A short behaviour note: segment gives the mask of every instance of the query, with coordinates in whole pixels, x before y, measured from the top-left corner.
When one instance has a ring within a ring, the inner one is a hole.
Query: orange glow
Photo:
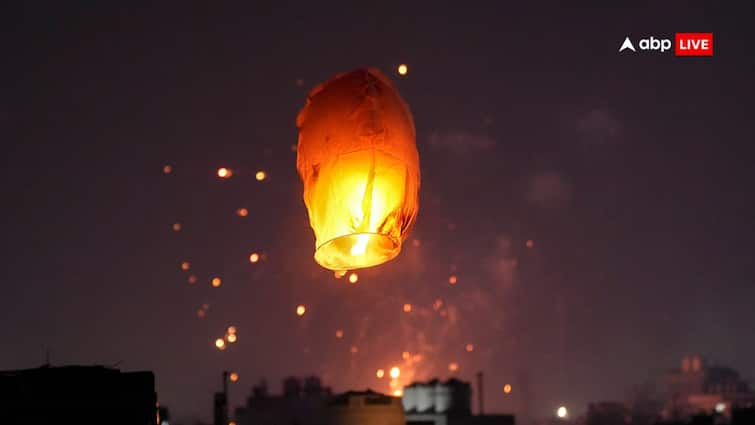
[[[236,214],[240,217],[247,217],[248,215],[248,209],[246,208],[239,208],[236,210]]]
[[[403,305],[403,311],[407,313],[411,312],[412,310],[412,305],[407,303]]]
[[[219,338],[215,340],[215,344],[216,348],[220,350],[224,350],[226,347],[225,341],[221,338]]]
[[[181,263],[181,269],[185,271],[190,269],[190,263],[185,261]]]
[[[389,373],[391,378],[396,379],[400,376],[400,368],[396,366],[395,366],[391,368]]]
[[[236,425],[238,424],[234,421],[231,421],[227,424],[230,425]]]
[[[465,348],[467,352],[471,352],[474,351],[475,348],[473,344],[469,343],[467,344],[466,344]]]
[[[249,261],[252,263],[256,263],[258,262],[260,258],[259,254],[255,252],[256,253],[252,253],[249,257]]]
[[[389,384],[389,387],[392,389],[394,389],[398,387],[399,385],[399,383],[397,379],[392,379]]]
[[[315,236],[315,261],[329,270],[352,270],[379,265],[397,256],[417,216],[420,179],[419,159],[416,146],[414,125],[411,113],[388,78],[377,69],[362,69],[340,75],[310,91],[306,104],[297,117],[299,140],[297,152],[297,169],[304,184],[304,199]]]
[[[296,313],[298,316],[302,316],[304,315],[306,311],[306,307],[303,305],[299,305],[296,309]]]
[[[236,382],[239,380],[239,376],[238,373],[235,372],[231,372],[229,376],[229,380],[232,382]]]
[[[205,317],[206,315],[206,311],[202,309],[198,309],[197,312],[197,317],[200,318],[200,319]]]
[[[457,276],[453,275],[451,275],[448,280],[451,285],[455,285],[457,282]]]
[[[408,72],[408,66],[405,64],[401,64],[397,67],[397,71],[399,75],[403,76],[407,74]]]
[[[222,280],[218,277],[214,277],[211,281],[212,288],[213,287],[217,287],[221,286],[222,282]]]
[[[187,279],[188,283],[192,285],[197,283],[197,277],[194,275],[190,275]]]
[[[358,275],[355,273],[351,273],[349,276],[349,282],[352,283],[357,283],[359,278],[358,279]]]
[[[340,339],[343,338],[344,334],[343,330],[338,329],[335,333],[336,338]]]
[[[451,362],[448,366],[449,371],[454,372],[458,371],[459,369],[459,364],[455,362]]]
[[[227,333],[230,334],[236,334],[237,330],[238,329],[234,326],[229,326],[227,329]]]
[[[235,334],[229,334],[226,336],[226,340],[230,343],[235,343],[237,340],[237,335]]]
[[[233,174],[232,170],[224,167],[222,167],[217,170],[217,176],[220,178],[225,179],[230,178]]]
[[[414,239],[412,242],[413,246],[416,247],[420,247],[421,245],[421,241],[418,239]]]
[[[347,272],[348,271],[334,271],[334,274],[335,278],[339,279],[344,276]]]
[[[178,232],[180,231],[182,227],[181,223],[177,222],[172,225],[172,228],[174,232]]]
[[[266,177],[266,173],[263,171],[257,171],[255,175],[255,177],[257,181],[261,181],[265,179]]]
[[[402,351],[402,359],[407,360],[410,358],[410,353],[408,351],[404,351],[403,353]]]
[[[351,346],[350,351],[352,354],[356,354],[358,351],[358,347],[356,346]]]
[[[503,390],[505,394],[507,394],[511,393],[512,389],[512,386],[509,384],[505,384]]]
[[[397,389],[393,391],[393,395],[396,397],[401,397],[403,393],[401,389]]]
[[[532,240],[527,240],[526,243],[526,247],[529,248],[533,248],[534,246],[534,241]]]
[[[163,173],[165,174],[169,174],[173,171],[173,167],[171,165],[167,164],[163,167]]]
[[[440,299],[436,299],[433,304],[433,309],[437,311],[438,310],[443,307],[443,301]]]
[[[385,373],[383,369],[378,369],[376,372],[376,377],[379,378],[383,378]]]

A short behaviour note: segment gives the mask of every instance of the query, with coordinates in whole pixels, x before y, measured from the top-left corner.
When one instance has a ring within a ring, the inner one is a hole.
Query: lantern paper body
[[[415,140],[415,130],[411,112],[387,77],[376,69],[359,69],[336,77],[312,90],[304,107],[297,118],[299,133],[297,168],[304,185],[304,199],[316,240],[315,260],[325,268],[333,270],[350,270],[378,265],[394,258],[399,252],[417,216],[420,179],[419,161]]]

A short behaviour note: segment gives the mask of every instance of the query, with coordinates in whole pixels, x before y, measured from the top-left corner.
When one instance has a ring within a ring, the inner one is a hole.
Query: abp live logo
[[[713,56],[713,33],[676,33],[674,40],[674,52],[676,56]],[[664,53],[670,51],[672,44],[672,40],[668,38],[660,38],[653,36],[639,40],[638,45],[639,51]],[[619,52],[631,51],[636,53],[638,50],[632,42],[632,40],[627,36],[621,46]]]
[[[675,33],[675,56],[713,56],[713,33]]]

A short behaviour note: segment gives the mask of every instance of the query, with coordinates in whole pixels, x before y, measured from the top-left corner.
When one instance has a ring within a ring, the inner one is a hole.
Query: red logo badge
[[[675,56],[713,56],[713,33],[675,33]]]

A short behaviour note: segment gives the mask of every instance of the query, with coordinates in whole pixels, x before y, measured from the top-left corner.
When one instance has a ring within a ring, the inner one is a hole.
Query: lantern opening
[[[328,269],[339,270],[345,270],[370,267],[389,261],[399,254],[401,245],[391,237],[383,234],[375,233],[356,233],[334,238],[324,243],[317,248],[314,256],[316,261]]]

